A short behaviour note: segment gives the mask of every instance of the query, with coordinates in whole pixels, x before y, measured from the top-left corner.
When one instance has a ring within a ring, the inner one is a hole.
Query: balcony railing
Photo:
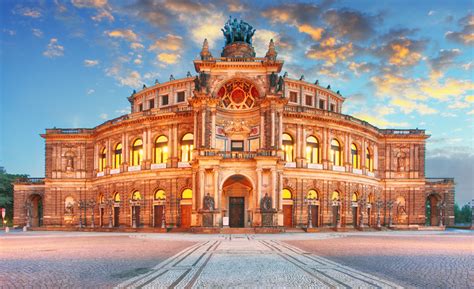
[[[426,178],[426,182],[429,183],[449,183],[454,182],[454,178]]]
[[[15,182],[15,183],[20,184],[44,184],[44,178],[40,178],[34,177],[36,178],[18,178]]]
[[[248,152],[226,151],[220,152],[218,152],[217,155],[222,157],[224,159],[252,159],[256,157],[257,156],[257,152]]]
[[[83,128],[68,128],[64,129],[60,128],[55,128],[51,129],[46,129],[46,133],[49,134],[89,134],[93,132],[94,130],[95,129]]]

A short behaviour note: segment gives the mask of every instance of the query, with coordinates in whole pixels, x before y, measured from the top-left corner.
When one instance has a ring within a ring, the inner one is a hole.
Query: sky
[[[220,30],[230,16],[244,19],[257,29],[253,41],[257,56],[264,56],[270,39],[274,39],[280,59],[285,61],[283,69],[294,79],[303,75],[307,81],[314,82],[317,78],[322,86],[329,85],[346,97],[342,112],[368,121],[380,128],[423,128],[432,136],[427,141],[426,170],[428,177],[454,177],[456,182],[456,201],[462,205],[474,198],[474,126],[473,58],[474,34],[474,20],[471,1],[323,1],[303,2],[281,1],[197,1],[183,0],[171,1],[139,0],[116,1],[100,0],[54,0],[20,1],[0,0],[0,164],[10,173],[23,173],[35,177],[44,177],[44,140],[39,136],[48,128],[94,127],[105,121],[130,112],[128,97],[134,89],[139,90],[144,84],[153,85],[155,79],[165,83],[172,73],[176,79],[184,77],[188,71],[195,73],[192,61],[198,57],[203,40],[207,37],[213,56],[219,56],[225,40]]]

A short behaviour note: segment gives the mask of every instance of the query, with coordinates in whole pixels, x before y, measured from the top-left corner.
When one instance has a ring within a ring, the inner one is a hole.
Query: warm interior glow
[[[157,138],[155,142],[155,146],[154,163],[166,163],[168,159],[168,139],[167,137],[162,135]]]
[[[122,163],[122,145],[123,144],[119,143],[115,146],[114,153],[114,159],[113,168],[116,169],[120,168],[120,166]]]
[[[193,134],[189,133],[188,133],[184,135],[181,142],[181,162],[188,162],[192,161],[193,141]]]
[[[358,201],[358,197],[356,193],[353,193],[352,196],[351,201],[353,202],[357,202]]]
[[[142,199],[141,197],[141,193],[139,191],[135,191],[132,195],[132,200],[134,201],[138,201]]]
[[[311,189],[313,190],[309,190],[307,194],[307,199],[310,200],[317,200],[318,198],[318,194],[315,190]]]
[[[339,201],[339,192],[335,191],[334,191],[331,196],[331,200],[334,201]]]
[[[185,189],[182,193],[182,199],[192,199],[193,194],[191,189]]]
[[[292,199],[292,195],[291,191],[287,189],[283,189],[282,192],[282,198],[285,199]]]
[[[99,170],[100,172],[104,171],[104,170],[106,166],[106,149],[105,147],[101,149],[99,156]]]
[[[164,200],[166,199],[166,195],[165,191],[160,189],[161,190],[157,190],[155,193],[155,200]]]
[[[331,142],[331,159],[333,163],[333,165],[342,166],[342,160],[340,144],[336,139],[333,139]]]
[[[282,136],[282,148],[284,152],[284,160],[287,162],[293,162],[293,141],[292,137],[288,134],[284,133]]]
[[[357,147],[354,143],[352,144],[351,145],[351,155],[353,168],[358,169],[360,169],[360,160]]]
[[[373,172],[373,161],[372,157],[370,153],[370,151],[367,147],[366,152],[366,158],[365,163],[366,169],[370,171],[371,172]]]
[[[306,158],[308,163],[319,163],[319,143],[316,137],[312,136],[309,136],[306,140]]]
[[[132,148],[132,161],[131,159],[132,166],[136,166],[141,165],[143,152],[143,143],[141,139],[138,139],[134,141]]]
[[[121,194],[117,193],[114,195],[114,201],[116,202],[120,202],[120,195]]]

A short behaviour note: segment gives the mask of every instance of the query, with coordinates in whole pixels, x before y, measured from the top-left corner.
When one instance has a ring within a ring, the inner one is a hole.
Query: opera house
[[[420,228],[426,226],[442,226],[454,224],[454,179],[430,179],[425,176],[425,146],[428,136],[423,129],[380,129],[364,121],[341,113],[345,99],[339,92],[302,79],[291,79],[283,71],[283,61],[278,59],[274,43],[270,41],[266,55],[257,57],[252,45],[253,27],[244,21],[230,20],[224,26],[225,45],[219,58],[212,56],[206,40],[194,65],[197,74],[148,86],[130,96],[131,113],[105,122],[93,128],[49,129],[41,135],[45,140],[45,178],[20,179],[14,186],[14,224],[19,226],[67,229],[177,231],[184,230],[217,232],[231,228],[245,228],[256,231],[284,231],[290,228],[312,230],[321,228],[356,229],[389,227],[396,228]]]

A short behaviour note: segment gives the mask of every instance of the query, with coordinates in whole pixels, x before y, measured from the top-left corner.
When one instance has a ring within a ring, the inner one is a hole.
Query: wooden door
[[[313,227],[317,227],[319,226],[318,222],[319,216],[319,206],[315,205],[312,205],[311,207],[311,211],[312,225]]]
[[[283,205],[283,209],[284,225],[286,227],[292,227],[293,225],[293,219],[292,215],[293,211],[293,205]]]
[[[156,227],[160,227],[162,226],[163,214],[163,206],[161,205],[155,205],[154,208],[154,226]]]
[[[119,227],[120,223],[119,224],[120,216],[120,207],[114,207],[114,227]]]
[[[104,208],[100,208],[100,227],[103,227],[104,225],[104,213],[105,209]]]
[[[181,228],[190,228],[191,224],[191,217],[192,209],[192,205],[181,205]]]
[[[356,227],[358,226],[358,207],[352,207],[352,214],[353,222],[353,226]]]
[[[140,206],[135,206],[135,213],[136,227],[140,227]]]
[[[229,200],[229,226],[232,227],[244,227],[245,221],[245,198],[243,197],[230,197]]]

